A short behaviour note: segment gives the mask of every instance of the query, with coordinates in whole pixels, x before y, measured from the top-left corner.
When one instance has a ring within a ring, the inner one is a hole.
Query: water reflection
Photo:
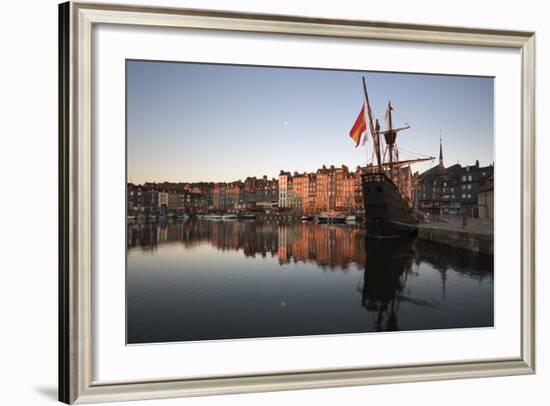
[[[363,264],[365,260],[364,239],[364,232],[358,225],[345,225],[331,226],[308,223],[289,223],[242,221],[219,221],[196,220],[183,222],[163,224],[152,223],[130,224],[128,228],[128,249],[139,248],[143,250],[156,250],[160,244],[171,243],[179,243],[186,247],[204,243],[208,243],[220,250],[232,250],[241,251],[248,257],[272,255],[277,257],[280,263],[313,261],[321,267],[338,268],[345,269],[350,263]]]
[[[368,239],[360,226],[242,221],[223,221],[191,220],[168,224],[138,223],[128,224],[128,341],[132,343],[319,334],[493,326],[493,258],[418,240],[382,241]]]

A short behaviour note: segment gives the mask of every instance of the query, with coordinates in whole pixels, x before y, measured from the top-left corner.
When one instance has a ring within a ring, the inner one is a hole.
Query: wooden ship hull
[[[415,234],[416,230],[414,218],[410,215],[410,209],[407,203],[401,194],[397,186],[383,173],[376,174],[366,174],[361,176],[363,195],[363,200],[365,211],[365,222],[367,235],[370,237],[385,238],[392,238],[407,237]]]

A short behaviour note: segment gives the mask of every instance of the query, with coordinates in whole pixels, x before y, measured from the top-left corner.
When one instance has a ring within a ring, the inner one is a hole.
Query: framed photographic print
[[[93,402],[510,375],[534,373],[534,33],[322,19],[214,11],[69,2],[59,7],[60,239],[60,325],[59,394],[63,403]]]

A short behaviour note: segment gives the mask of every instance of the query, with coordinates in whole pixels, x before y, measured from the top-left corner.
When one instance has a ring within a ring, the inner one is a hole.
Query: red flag
[[[364,111],[365,109],[364,104],[363,104],[360,112],[352,128],[349,133],[349,136],[354,140],[356,144],[355,147],[359,146],[361,139],[361,137],[362,133],[366,131],[366,123]]]

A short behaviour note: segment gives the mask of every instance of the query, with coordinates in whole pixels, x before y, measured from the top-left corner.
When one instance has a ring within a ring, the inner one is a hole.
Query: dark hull
[[[416,227],[408,206],[395,184],[386,176],[382,174],[368,174],[362,176],[362,185],[366,227],[368,236],[380,238],[396,238],[410,236],[416,234]]]

